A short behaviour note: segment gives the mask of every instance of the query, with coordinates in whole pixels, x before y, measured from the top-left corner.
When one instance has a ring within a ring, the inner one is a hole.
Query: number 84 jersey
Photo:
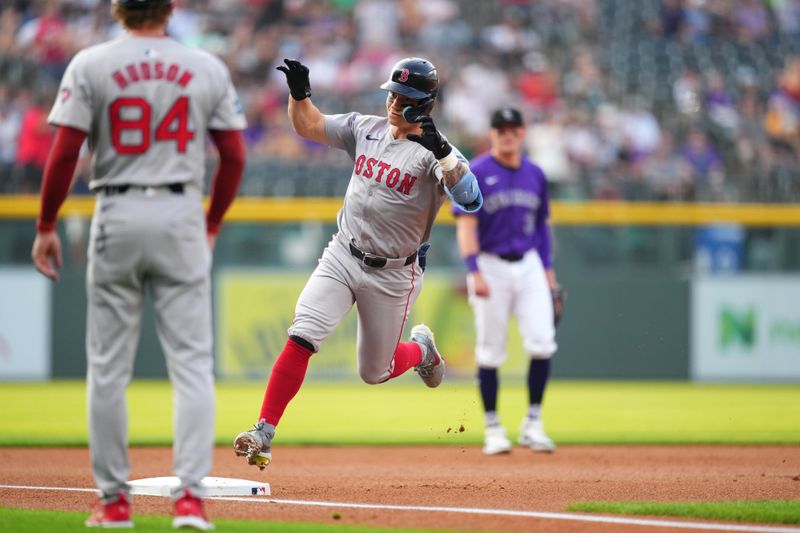
[[[180,182],[203,189],[206,130],[242,130],[246,125],[244,115],[226,66],[216,57],[206,52],[187,47],[167,37],[126,37],[88,48],[76,54],[66,70],[48,120],[52,125],[67,126],[88,132],[89,147],[93,154],[94,175],[89,188],[113,184],[160,185],[167,183]]]

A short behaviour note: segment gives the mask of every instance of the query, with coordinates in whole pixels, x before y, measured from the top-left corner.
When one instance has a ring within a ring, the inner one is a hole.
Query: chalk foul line
[[[518,517],[628,525],[635,525],[649,527],[665,527],[687,529],[758,533],[800,533],[800,528],[796,527],[725,524],[720,523],[646,519],[592,515],[577,513],[559,513],[517,510],[459,507],[371,504],[364,503],[302,500],[279,499],[268,497],[242,497],[220,496],[207,499],[214,500],[254,503],[268,503],[284,505],[360,509],[435,512]],[[0,489],[17,490],[76,492],[89,492],[96,493],[97,489],[89,488],[7,485],[0,484]]]

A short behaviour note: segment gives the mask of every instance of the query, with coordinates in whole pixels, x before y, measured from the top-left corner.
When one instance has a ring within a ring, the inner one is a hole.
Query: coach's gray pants
[[[87,274],[87,314],[88,412],[93,476],[105,502],[115,498],[118,493],[129,491],[128,423],[125,390],[131,379],[140,330],[143,297],[146,290],[151,294],[155,309],[157,331],[166,359],[168,373],[173,386],[174,446],[174,472],[182,483],[174,496],[181,496],[185,488],[202,497],[201,479],[209,473],[212,463],[215,410],[209,277],[210,259],[200,192],[188,189],[185,194],[173,194],[163,190],[152,196],[136,190],[117,196],[98,196],[90,234]]]

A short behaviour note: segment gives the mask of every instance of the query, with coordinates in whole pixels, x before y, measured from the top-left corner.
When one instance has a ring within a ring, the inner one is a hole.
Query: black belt
[[[383,268],[391,258],[377,256],[363,251],[358,248],[350,241],[349,246],[351,254],[367,266],[374,268]],[[413,263],[417,256],[417,250],[406,258],[403,266],[407,266]]]
[[[174,194],[183,194],[185,189],[184,183],[178,182],[159,185],[137,185],[133,184],[107,185],[95,189],[95,192],[101,192],[108,196],[115,195],[122,195],[126,193],[130,190],[138,190],[143,191],[150,190],[167,189]]]
[[[504,260],[510,262],[515,262],[519,261],[523,259],[524,255],[522,255],[514,253],[510,253],[508,254],[499,254],[499,257]]]

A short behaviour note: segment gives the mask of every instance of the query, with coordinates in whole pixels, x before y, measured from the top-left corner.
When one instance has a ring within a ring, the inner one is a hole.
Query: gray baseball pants
[[[363,381],[370,384],[380,383],[387,380],[393,368],[394,351],[401,339],[404,326],[413,305],[422,290],[423,274],[417,260],[407,266],[377,269],[366,266],[352,255],[342,238],[337,235],[328,244],[317,266],[300,295],[296,307],[294,321],[288,332],[309,341],[316,351],[356,303],[358,311],[357,346],[359,374]]]
[[[143,299],[147,290],[154,302],[157,330],[173,389],[174,443],[174,472],[182,484],[172,496],[178,498],[189,488],[195,496],[203,496],[201,481],[209,472],[212,464],[215,408],[210,297],[210,253],[207,242],[201,193],[191,188],[179,195],[163,189],[148,192],[132,189],[121,195],[98,194],[90,234],[87,274],[87,386],[91,460],[94,477],[104,502],[113,501],[120,492],[129,492],[128,422],[125,390],[131,379],[140,330]]]

